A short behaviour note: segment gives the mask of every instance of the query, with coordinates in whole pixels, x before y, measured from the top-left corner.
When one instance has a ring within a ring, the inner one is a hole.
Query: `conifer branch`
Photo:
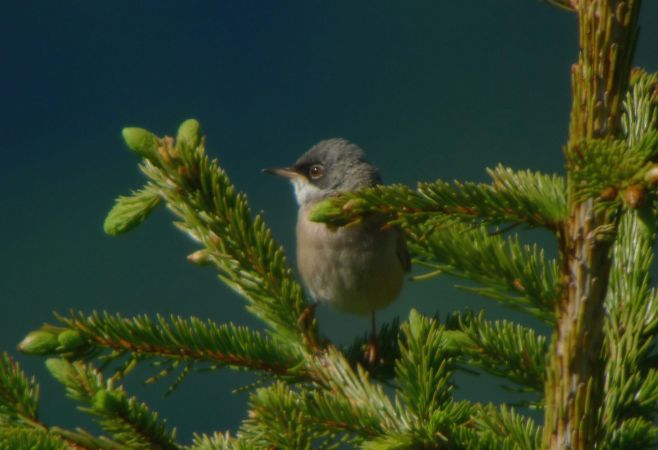
[[[460,332],[465,336],[456,336],[457,342],[451,345],[459,348],[460,353],[466,358],[468,363],[475,365],[492,374],[506,378],[528,389],[540,393],[544,391],[545,361],[547,346],[546,338],[538,334],[532,329],[507,321],[488,321],[484,319],[484,313],[478,315],[460,317]],[[451,332],[451,339],[455,339],[455,332]]]
[[[330,198],[316,206],[310,216],[311,220],[327,223],[334,226],[341,226],[360,221],[365,216],[376,214],[384,216],[390,223],[415,224],[428,220],[437,221],[456,219],[470,223],[500,224],[505,223],[524,223],[533,227],[540,226],[555,230],[566,215],[565,181],[557,175],[545,175],[538,172],[524,171],[515,172],[501,166],[487,170],[493,180],[492,184],[437,181],[433,183],[419,183],[417,192],[403,185],[378,186]]]
[[[189,119],[181,125],[175,146],[171,138],[158,138],[145,130],[134,128],[124,129],[124,138],[130,148],[144,158],[140,168],[149,180],[148,191],[156,193],[179,220],[176,225],[205,248],[191,260],[212,263],[218,268],[222,280],[249,300],[249,309],[266,323],[276,335],[291,343],[297,342],[313,347],[317,345],[317,328],[315,324],[299,320],[308,305],[302,291],[286,261],[282,248],[276,244],[261,215],[252,218],[245,195],[237,192],[216,160],[211,160],[206,156],[204,142],[200,136],[198,122]],[[129,200],[122,200],[109,214],[106,223],[113,224],[134,224],[134,217],[142,218],[132,208],[123,207]],[[130,227],[112,225],[110,229],[126,229]]]
[[[413,309],[409,317],[409,321],[402,326],[402,338],[400,342],[401,356],[396,363],[397,394],[405,407],[404,412],[412,417],[406,420],[411,426],[405,438],[412,440],[411,448],[425,448],[446,446],[450,445],[453,430],[468,420],[473,413],[473,407],[467,403],[454,403],[452,399],[453,386],[451,379],[455,369],[455,361],[450,355],[449,342],[444,329],[438,325],[436,319],[424,317]],[[398,432],[392,435],[400,437]]]
[[[418,226],[408,230],[410,251],[421,261],[440,272],[475,281],[482,284],[485,288],[464,288],[495,299],[511,307],[525,311],[548,322],[553,320],[553,308],[559,292],[557,264],[553,261],[546,261],[543,251],[536,246],[522,245],[517,237],[504,238],[499,235],[493,235],[484,227],[469,227],[462,225],[453,224],[437,228]]]
[[[519,414],[514,409],[503,406],[498,408],[491,404],[481,408],[473,420],[473,426],[469,429],[462,429],[457,432],[458,439],[463,448],[472,449],[493,450],[497,449],[506,450],[530,450],[539,449],[541,444],[541,427],[535,425],[534,421]]]
[[[67,442],[68,448],[72,448],[76,450],[81,450],[85,449],[92,450],[132,450],[131,446],[121,444],[104,436],[97,437],[86,431],[78,427],[75,431],[61,428],[53,425],[49,430],[51,434],[58,436],[65,440]]]
[[[331,448],[341,442],[357,443],[363,448],[388,448],[393,445],[405,445],[409,448],[452,448],[451,436],[455,429],[466,425],[473,412],[473,405],[467,402],[453,402],[452,397],[452,353],[443,330],[434,319],[429,319],[412,310],[409,322],[403,325],[400,346],[401,357],[396,364],[396,379],[398,398],[394,406],[379,385],[371,384],[366,373],[359,365],[353,370],[339,352],[331,347],[323,354],[308,362],[318,376],[318,388],[311,392],[279,383],[259,390],[253,395],[250,419],[241,431],[243,438],[254,439],[268,435],[267,442],[282,442],[296,434],[302,422],[305,435],[310,441],[304,443]]]
[[[143,189],[133,192],[128,196],[121,196],[117,198],[116,203],[108,215],[104,223],[104,231],[110,235],[116,235],[124,233],[140,225],[160,203],[161,199],[156,190],[151,186],[147,184]]]
[[[517,172],[499,165],[494,169],[486,169],[492,180],[492,184],[474,183],[470,182],[462,183],[456,181],[451,184],[441,181],[419,184],[419,193],[439,205],[444,205],[445,213],[467,221],[480,218],[480,222],[490,224],[513,223],[523,223],[534,227],[541,226],[553,230],[566,218],[566,186],[563,178],[556,175],[548,175],[527,170]]]
[[[640,68],[635,68],[631,73],[630,88],[622,105],[623,111],[621,119],[621,125],[624,133],[630,146],[637,145],[650,131],[658,129],[658,74],[654,73],[650,74]]]
[[[18,363],[13,360],[7,353],[0,354],[0,426],[17,425],[35,425],[39,428],[43,428],[38,421],[39,393],[39,387],[34,378],[29,379],[21,369]]]
[[[346,401],[353,405],[357,405],[362,410],[361,414],[365,417],[371,417],[378,423],[382,430],[401,430],[404,426],[404,420],[400,416],[381,386],[370,382],[368,374],[362,367],[358,366],[353,370],[343,355],[335,348],[329,347],[324,354],[309,361],[309,366],[314,368],[319,377],[319,381],[332,397]]]
[[[277,448],[310,449],[313,441],[317,436],[315,430],[311,430],[307,419],[299,406],[299,396],[282,383],[275,383],[273,386],[259,389],[251,396],[249,418],[243,425],[240,432],[255,448],[266,448],[270,446]]]
[[[418,420],[417,426],[425,427],[435,412],[451,399],[453,386],[450,381],[454,370],[454,361],[448,355],[446,338],[443,334],[443,329],[438,326],[435,319],[424,317],[416,311],[412,310],[409,317],[409,321],[402,326],[401,356],[396,363],[396,378],[400,397],[408,409]],[[431,435],[435,430],[430,430]]]
[[[112,381],[105,382],[102,375],[91,367],[78,362],[71,363],[63,359],[49,359],[46,363],[49,370],[56,379],[65,386],[69,397],[80,402],[84,405],[82,409],[96,416],[98,422],[102,428],[113,435],[116,440],[132,449],[173,450],[180,448],[175,442],[175,431],[167,431],[165,422],[159,420],[157,413],[150,412],[144,403],[139,403],[135,397],[128,397],[123,389],[114,387]]]
[[[62,326],[45,325],[27,335],[18,348],[29,354],[62,356],[46,362],[52,374],[112,438],[96,437],[81,429],[73,431],[47,426],[38,420],[38,387],[6,353],[0,357],[0,448],[133,450],[138,449],[338,449],[348,445],[365,449],[534,450],[639,449],[658,444],[658,357],[654,351],[658,330],[658,290],[650,288],[658,201],[658,77],[635,69],[628,77],[637,33],[637,17],[641,0],[546,0],[553,5],[578,12],[580,31],[580,56],[572,71],[574,99],[567,147],[567,181],[558,176],[498,167],[488,171],[492,183],[447,182],[419,183],[416,190],[400,185],[380,186],[327,199],[314,210],[312,219],[334,226],[350,225],[374,214],[404,231],[410,250],[423,266],[477,283],[466,288],[555,324],[550,350],[536,331],[508,321],[486,321],[483,315],[453,316],[445,326],[412,310],[408,322],[382,326],[377,337],[380,360],[376,363],[364,360],[363,347],[369,337],[360,338],[342,352],[328,342],[321,345],[302,290],[261,215],[252,216],[244,194],[238,193],[216,160],[208,159],[196,120],[183,122],[175,141],[133,127],[123,130],[127,145],[143,158],[140,167],[147,179],[144,187],[118,199],[104,223],[107,234],[118,235],[139,225],[162,203],[176,216],[175,225],[202,247],[187,258],[194,263],[215,265],[222,280],[248,300],[248,309],[267,324],[268,334],[229,324],[170,316],[128,318],[107,314],[57,316]],[[275,382],[252,391],[249,414],[237,434],[196,435],[190,447],[181,447],[163,419],[114,384],[142,359],[164,366],[163,374],[184,366],[173,387],[192,369],[225,367],[259,371]],[[545,426],[541,427],[512,408],[453,400],[453,376],[459,364],[471,365],[507,379],[534,393],[544,392]],[[537,245],[522,245],[518,235],[503,236],[506,227],[545,227],[558,236],[559,262],[547,259]],[[97,369],[79,360],[123,361],[121,369],[107,381]],[[388,392],[376,380],[386,380]]]
[[[308,441],[300,442],[287,448],[305,448],[313,442],[329,449],[342,442],[358,443],[391,433],[400,433],[409,428],[409,424],[405,418],[400,415],[380,386],[370,382],[366,371],[358,366],[354,371],[340,352],[331,346],[324,353],[310,359],[308,364],[318,376],[316,383],[317,389],[298,392],[296,388],[277,383],[270,387],[260,389],[253,394],[251,407],[250,418],[241,430],[242,435],[257,446],[266,442],[284,442],[299,434],[299,429]],[[262,436],[269,436],[264,442],[257,439]]]
[[[217,432],[211,435],[207,435],[195,434],[193,438],[193,444],[186,449],[190,450],[250,450],[254,448],[247,443],[243,439],[231,436],[230,433],[217,433]]]
[[[23,449],[46,450],[71,450],[72,447],[68,445],[65,441],[58,436],[43,430],[35,429],[24,427],[13,427],[0,424],[0,449],[7,450],[19,450]]]
[[[3,353],[0,359],[0,448],[6,449],[41,448],[47,449],[74,448],[79,449],[128,450],[123,446],[104,437],[98,438],[82,430],[72,431],[66,430],[59,427],[49,427],[38,419],[39,388],[34,379],[29,379],[8,354]]]
[[[620,448],[633,448],[631,443],[656,441],[656,428],[643,420],[655,420],[655,405],[658,400],[658,375],[654,369],[647,370],[646,364],[652,350],[658,326],[658,293],[650,288],[654,246],[656,238],[654,211],[639,211],[631,210],[625,212],[620,222],[618,235],[613,250],[613,266],[610,273],[610,282],[605,306],[609,316],[604,328],[607,358],[604,401],[602,411],[606,442],[625,443]],[[635,71],[631,89],[627,95],[623,107],[622,125],[629,145],[637,145],[657,129],[655,93],[657,76]]]
[[[364,437],[381,434],[382,429],[377,417],[364,413],[363,408],[347,399],[332,395],[325,391],[317,391],[307,396],[281,383],[257,390],[252,396],[250,404],[250,418],[243,425],[239,435],[257,448],[273,445],[283,448],[337,448],[342,443],[348,442],[354,444],[362,441]]]
[[[85,353],[91,349],[114,351],[117,356],[128,353],[135,359],[155,358],[166,361],[186,361],[194,364],[205,363],[230,367],[261,371],[278,375],[294,377],[301,374],[298,367],[303,361],[303,356],[291,348],[248,328],[227,324],[219,325],[209,320],[203,321],[194,317],[187,319],[172,315],[167,319],[158,314],[155,321],[145,315],[127,319],[117,314],[113,315],[96,313],[86,316],[78,312],[72,312],[70,317],[59,316],[60,321],[70,330],[75,331],[84,342]]]
[[[589,198],[599,198],[603,202],[598,206],[621,206],[623,200],[635,209],[643,205],[647,187],[645,179],[648,171],[652,166],[658,152],[658,130],[652,130],[646,134],[633,145],[624,140],[616,139],[583,141],[580,145],[578,151],[568,154],[567,164],[568,168],[573,175],[572,180],[574,187],[574,200],[582,202]]]
[[[361,443],[359,448],[363,450],[387,450],[419,448],[424,448],[422,447],[415,447],[413,435],[407,432],[392,432]],[[441,448],[451,448],[446,446]]]
[[[602,442],[601,450],[640,450],[650,448],[655,448],[658,437],[658,427],[644,419],[635,417],[621,422],[618,427],[612,429],[609,437]]]

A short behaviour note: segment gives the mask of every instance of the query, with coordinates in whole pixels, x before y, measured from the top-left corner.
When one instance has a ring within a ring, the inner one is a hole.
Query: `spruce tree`
[[[472,281],[470,290],[541,320],[553,329],[551,337],[509,320],[488,321],[483,312],[427,317],[414,310],[402,321],[383,325],[376,335],[382,359],[373,365],[363,357],[367,336],[342,349],[321,336],[308,299],[261,215],[252,215],[245,195],[237,190],[217,161],[208,157],[198,121],[186,120],[175,138],[158,137],[139,127],[122,130],[126,144],[140,159],[139,167],[147,180],[143,187],[117,199],[105,222],[105,232],[115,236],[143,223],[154,209],[165,205],[175,218],[174,225],[198,243],[199,249],[187,257],[192,263],[216,267],[220,279],[246,299],[248,309],[264,323],[264,331],[191,317],[126,317],[116,314],[71,312],[28,334],[18,346],[22,352],[46,357],[46,367],[80,409],[92,415],[106,434],[98,437],[82,429],[66,430],[39,421],[39,384],[27,376],[7,352],[0,357],[0,447],[48,449],[296,449],[354,447],[369,449],[644,449],[658,445],[658,357],[653,349],[658,326],[658,293],[651,285],[658,191],[658,76],[630,66],[638,35],[639,0],[549,0],[577,17],[580,34],[578,60],[571,68],[573,91],[569,138],[564,147],[567,177],[528,171],[514,171],[501,165],[488,171],[490,183],[423,181],[414,189],[403,185],[386,185],[330,198],[313,210],[313,219],[333,227],[347,226],[375,213],[403,230],[415,263],[428,268],[428,275],[442,274]],[[236,433],[198,434],[191,443],[180,443],[170,425],[122,387],[122,379],[137,365],[156,361],[174,388],[197,369],[237,369],[258,372],[260,382],[251,389],[248,417]],[[544,423],[537,423],[512,404],[495,405],[455,399],[454,373],[471,367],[506,378],[515,387],[534,394],[534,406],[544,410]],[[543,228],[553,233],[559,251],[555,259],[547,258],[541,247],[522,243],[522,233],[527,228]]]

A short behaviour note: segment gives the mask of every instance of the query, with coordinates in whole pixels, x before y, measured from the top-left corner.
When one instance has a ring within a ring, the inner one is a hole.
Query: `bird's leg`
[[[312,326],[315,319],[315,314],[316,310],[319,305],[319,302],[314,302],[307,307],[300,315],[297,322],[304,324],[306,329],[310,329]],[[311,347],[316,348],[318,345],[318,343],[314,341],[308,343]]]
[[[300,315],[298,321],[300,323],[304,323],[309,328],[313,322],[315,318],[315,314],[316,310],[320,303],[316,302],[311,304],[306,308],[304,310]]]
[[[306,308],[304,310],[300,315],[298,321],[301,322],[305,322],[312,321],[315,317],[315,312],[320,303],[316,302],[311,304]]]
[[[371,323],[372,329],[370,337],[369,342],[366,347],[365,354],[366,359],[370,365],[375,365],[379,358],[377,346],[377,335],[375,315],[374,309],[371,314]]]

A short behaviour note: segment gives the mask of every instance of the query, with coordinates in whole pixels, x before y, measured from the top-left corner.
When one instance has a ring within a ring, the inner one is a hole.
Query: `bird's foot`
[[[303,312],[301,313],[297,322],[309,324],[315,319],[315,312],[319,304],[320,303],[313,303],[306,308],[305,308]]]
[[[366,344],[364,354],[365,360],[372,366],[376,365],[379,361],[378,347],[377,342],[376,336],[372,335],[368,343]]]
[[[313,326],[313,323],[315,319],[315,312],[319,304],[320,303],[313,303],[306,308],[305,308],[298,318],[298,322],[302,324],[306,330],[310,330]],[[314,337],[312,342],[307,342],[308,345],[313,348],[318,348],[318,341],[317,343]],[[314,332],[309,334],[314,335]]]
[[[370,366],[374,366],[380,362],[378,353],[377,336],[377,330],[374,309],[371,313],[371,332],[369,341],[365,349],[364,356],[366,360]]]

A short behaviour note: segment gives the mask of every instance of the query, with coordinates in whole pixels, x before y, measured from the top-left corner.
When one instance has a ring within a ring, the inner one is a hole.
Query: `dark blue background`
[[[563,172],[562,146],[566,138],[570,95],[570,66],[577,57],[576,19],[573,15],[534,0],[424,1],[291,1],[285,2],[137,1],[106,2],[70,1],[4,2],[0,16],[0,216],[0,347],[14,353],[15,344],[30,330],[53,318],[51,312],[73,309],[118,311],[128,316],[139,313],[176,313],[258,326],[244,310],[242,301],[218,282],[213,271],[188,265],[184,257],[196,247],[170,225],[170,216],[162,210],[137,231],[116,239],[102,234],[102,222],[115,197],[141,185],[135,157],[122,145],[120,129],[129,125],[145,127],[159,134],[174,134],[179,123],[190,116],[200,120],[207,135],[209,153],[219,158],[238,188],[248,193],[253,210],[263,210],[276,236],[292,254],[295,205],[289,185],[259,173],[262,167],[288,164],[314,143],[326,137],[343,136],[361,145],[389,182],[413,184],[418,180],[451,179],[485,180],[484,168],[502,162],[512,167]],[[170,399],[161,398],[167,384],[142,387],[142,372],[128,379],[129,389],[162,411],[187,442],[192,432],[234,429],[245,415],[246,395],[230,392],[253,378],[242,373],[222,372],[190,376]],[[488,309],[488,317],[518,317],[486,300],[463,295],[452,288],[454,280],[443,278],[408,285],[400,302],[380,314],[380,322],[407,315],[412,306],[429,313],[467,307]],[[68,426],[89,424],[63,396],[63,389],[46,374],[41,358],[17,357],[42,383],[42,417],[47,423]],[[658,1],[645,1],[636,63],[652,70],[658,70]],[[322,329],[338,342],[349,342],[368,328],[368,321],[324,310],[319,313]],[[498,389],[499,379],[460,377],[460,396],[483,400],[517,400],[516,394]]]

